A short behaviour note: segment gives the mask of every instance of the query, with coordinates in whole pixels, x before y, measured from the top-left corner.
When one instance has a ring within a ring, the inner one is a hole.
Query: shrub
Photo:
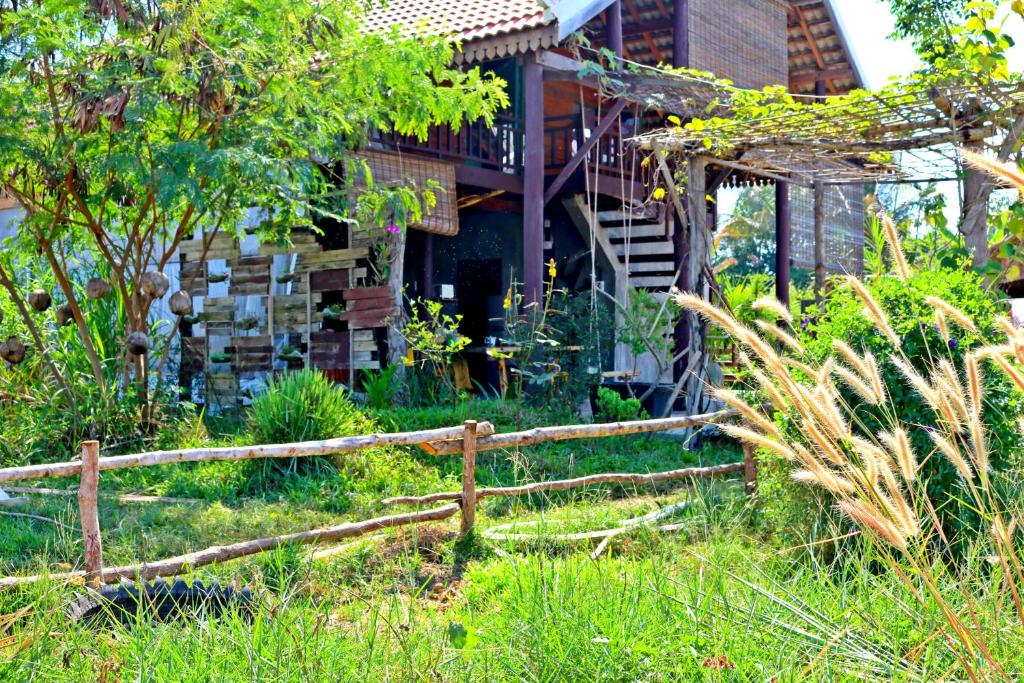
[[[998,306],[986,292],[979,276],[962,270],[945,269],[911,274],[906,283],[894,277],[878,277],[868,284],[869,291],[888,314],[891,327],[900,338],[902,350],[917,372],[927,377],[939,359],[947,359],[956,367],[962,367],[967,355],[983,346],[1005,343],[1006,337],[997,327]],[[929,432],[939,427],[935,414],[891,360],[892,346],[863,312],[864,302],[847,286],[833,292],[823,316],[801,335],[809,359],[817,364],[834,354],[833,340],[843,340],[858,352],[871,352],[879,361],[882,380],[888,389],[891,405],[870,406],[859,400],[846,384],[839,383],[840,395],[851,405],[857,405],[857,418],[868,432],[877,433],[889,427],[892,409],[907,428],[915,451],[923,455],[935,450]],[[992,455],[990,465],[994,474],[1005,471],[1021,453],[1022,438],[1016,421],[1022,407],[1021,394],[1012,389],[1009,379],[1001,371],[984,372],[986,400],[981,418],[987,427]],[[956,467],[946,458],[932,457],[923,464],[920,476],[927,481],[929,497],[935,502],[945,530],[955,536],[976,519],[962,503],[963,493]],[[927,297],[938,297],[964,312],[977,326],[978,334],[966,331],[952,320],[948,321],[949,341],[937,324],[935,307],[926,301]]]
[[[595,419],[599,422],[617,422],[647,419],[650,415],[643,409],[639,400],[635,398],[624,398],[615,390],[605,387],[599,387],[597,391]]]
[[[364,371],[362,382],[363,388],[366,395],[366,404],[373,409],[385,409],[392,405],[398,393],[399,385],[394,381],[395,375],[400,366],[392,365],[387,368],[375,371],[371,370]]]
[[[254,399],[247,421],[250,433],[256,443],[267,444],[322,440],[376,431],[376,424],[353,404],[344,388],[334,384],[317,370],[304,369],[281,375],[270,382],[265,391]],[[329,458],[307,458],[267,459],[255,462],[259,466],[258,479],[304,473],[334,466]]]

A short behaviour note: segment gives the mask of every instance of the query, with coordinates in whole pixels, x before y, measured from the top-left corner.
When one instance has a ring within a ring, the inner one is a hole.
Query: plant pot
[[[226,273],[213,273],[207,276],[207,282],[212,284],[224,282],[229,279],[229,275]]]

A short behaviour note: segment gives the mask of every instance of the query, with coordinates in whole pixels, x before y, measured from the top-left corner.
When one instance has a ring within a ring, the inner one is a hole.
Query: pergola
[[[1003,132],[1015,141],[1024,130],[1024,80],[997,82],[979,77],[972,82],[928,82],[924,77],[874,93],[860,90],[842,97],[794,96],[783,88],[752,91],[691,72],[654,68],[626,62],[625,69],[601,77],[602,89],[609,97],[627,100],[680,117],[681,123],[632,137],[631,144],[651,155],[685,228],[686,254],[680,265],[680,289],[702,295],[706,289],[712,239],[708,224],[706,197],[729,177],[766,178],[776,184],[776,295],[783,303],[789,300],[791,221],[789,207],[789,184],[814,188],[815,288],[819,298],[825,284],[825,233],[823,203],[825,187],[882,182],[911,182],[959,178],[958,145],[982,148]],[[704,334],[698,332],[701,322],[691,314],[684,335],[687,367],[676,390],[685,390],[688,407],[698,409],[705,376]],[[679,193],[676,181],[686,177],[685,193]]]
[[[815,282],[820,290],[824,279],[824,232],[822,202],[825,187],[880,182],[915,182],[958,178],[957,145],[980,146],[1024,118],[1024,82],[916,82],[876,93],[860,91],[841,97],[795,96],[783,90],[749,91],[711,77],[626,63],[626,69],[602,78],[602,87],[607,95],[678,115],[682,120],[700,120],[700,125],[675,125],[632,137],[631,143],[656,157],[663,180],[671,190],[676,186],[671,161],[687,166],[687,196],[694,196],[694,207],[684,207],[680,195],[670,192],[680,216],[688,216],[692,232],[707,233],[706,212],[695,208],[728,177],[763,178],[777,183],[777,292],[781,301],[788,299],[790,216],[788,210],[788,185],[813,188],[815,195]]]

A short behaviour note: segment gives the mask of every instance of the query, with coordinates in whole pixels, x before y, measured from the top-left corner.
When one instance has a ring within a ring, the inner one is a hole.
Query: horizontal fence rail
[[[464,429],[460,426],[415,432],[378,434],[344,437],[328,440],[287,444],[160,451],[99,458],[98,471],[104,471],[187,462],[236,461],[256,459],[322,456],[383,446],[417,446],[425,443],[438,442],[442,443],[451,439],[461,439]],[[0,469],[0,483],[32,479],[80,475],[82,468],[82,461],[34,465]],[[479,425],[479,433],[493,434],[493,425],[485,422]]]
[[[756,465],[751,448],[744,448],[744,462],[650,473],[611,473],[507,487],[477,488],[475,481],[476,454],[481,451],[516,448],[554,441],[631,435],[697,427],[737,418],[738,411],[727,410],[692,416],[600,424],[542,427],[496,435],[492,423],[468,420],[463,426],[408,432],[352,436],[320,441],[287,444],[160,451],[98,458],[99,442],[89,441],[82,443],[82,461],[26,466],[0,469],[0,483],[32,479],[79,475],[78,502],[82,522],[85,569],[57,574],[0,578],[0,590],[44,579],[67,580],[85,579],[92,584],[127,578],[147,579],[171,576],[203,566],[264,552],[286,544],[316,544],[360,536],[380,529],[443,520],[461,512],[461,534],[473,533],[476,506],[481,497],[514,496],[600,484],[646,484],[743,472],[748,492],[753,492],[756,481]],[[400,496],[383,500],[384,505],[454,502],[442,507],[207,548],[173,558],[142,564],[103,568],[98,512],[98,478],[101,471],[189,462],[230,461],[331,455],[383,446],[418,446],[429,453],[439,455],[462,454],[462,490],[417,496]]]

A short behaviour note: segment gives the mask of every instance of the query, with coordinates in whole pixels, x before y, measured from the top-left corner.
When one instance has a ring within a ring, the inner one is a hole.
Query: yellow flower
[[[658,187],[652,192],[652,197],[655,201],[659,201],[663,199],[666,195],[666,191],[663,187]]]
[[[548,261],[548,273],[551,278],[555,278],[557,273],[555,260],[553,258]]]
[[[504,299],[503,304],[503,309],[508,310],[512,307],[512,290],[513,289],[509,288]]]

